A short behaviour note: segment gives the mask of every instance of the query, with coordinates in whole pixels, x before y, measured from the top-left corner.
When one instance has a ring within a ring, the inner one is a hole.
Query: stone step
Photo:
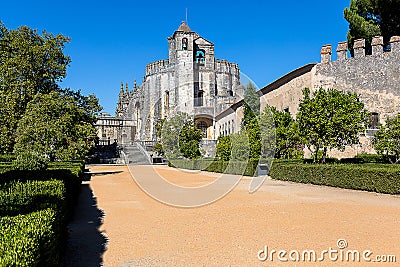
[[[127,160],[128,161],[127,164],[130,165],[150,165],[150,164],[147,157],[138,147],[134,146],[130,146],[128,147],[124,147],[124,153],[126,154]]]

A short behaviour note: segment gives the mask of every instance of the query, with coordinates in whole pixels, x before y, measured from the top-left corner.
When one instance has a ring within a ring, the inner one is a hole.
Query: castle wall
[[[391,42],[391,52],[383,52],[383,37],[375,37],[372,42],[373,46],[373,51],[372,55],[365,55],[365,41],[361,39],[355,41],[355,58],[347,58],[347,43],[339,43],[337,50],[338,56],[338,60],[331,62],[330,58],[332,53],[330,45],[324,46],[321,52],[322,63],[316,65],[311,82],[311,88],[317,91],[320,87],[327,88],[333,88],[341,90],[354,92],[360,95],[360,99],[364,102],[367,110],[378,113],[382,123],[387,116],[391,116],[400,112],[400,37],[392,37]]]

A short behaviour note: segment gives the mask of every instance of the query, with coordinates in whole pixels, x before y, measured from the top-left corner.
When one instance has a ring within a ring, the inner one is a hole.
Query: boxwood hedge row
[[[45,209],[40,211],[21,215],[0,217],[0,266],[57,266],[60,262],[58,230],[56,228],[58,219],[54,210],[50,209]]]
[[[178,159],[180,160],[172,160],[168,163],[170,167],[174,167],[178,168],[194,170],[201,170],[219,173],[234,174],[238,175],[253,176],[257,176],[257,167],[258,161],[250,160],[248,162],[242,161],[224,161],[215,159],[215,160],[202,159],[200,160],[184,160]]]
[[[8,170],[0,174],[0,217],[0,253],[0,266],[60,266],[63,244],[66,237],[66,229],[67,221],[71,214],[73,204],[76,202],[80,187],[84,166],[83,162],[65,162],[61,163],[51,163],[47,171],[32,171]]]
[[[305,164],[297,162],[281,162],[277,161],[272,164],[270,175],[273,179],[303,183],[307,183],[319,185],[324,185],[343,188],[369,191],[381,193],[396,194],[400,194],[400,166],[385,164]]]

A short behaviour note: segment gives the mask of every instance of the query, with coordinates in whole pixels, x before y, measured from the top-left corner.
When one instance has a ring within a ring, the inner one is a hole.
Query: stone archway
[[[204,117],[199,117],[195,119],[195,126],[203,132],[203,138],[206,139],[212,139],[212,133],[211,129],[213,125],[213,121],[211,119]]]

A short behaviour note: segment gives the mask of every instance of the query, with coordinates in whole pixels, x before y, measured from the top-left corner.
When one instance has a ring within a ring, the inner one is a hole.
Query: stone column
[[[342,61],[347,59],[347,54],[348,46],[347,41],[345,42],[339,42],[338,45],[336,52],[337,52],[337,60]]]
[[[354,41],[353,50],[354,48],[354,58],[358,58],[365,57],[365,39],[358,39]]]
[[[400,36],[392,36],[390,40],[391,47],[391,51],[393,52],[400,53]]]
[[[372,48],[372,55],[381,55],[383,52],[383,37],[381,36],[376,36],[372,38],[372,44],[371,42]]]
[[[320,55],[321,53],[321,63],[327,63],[331,62],[332,46],[333,45],[327,44],[329,45],[324,45],[321,50]]]

